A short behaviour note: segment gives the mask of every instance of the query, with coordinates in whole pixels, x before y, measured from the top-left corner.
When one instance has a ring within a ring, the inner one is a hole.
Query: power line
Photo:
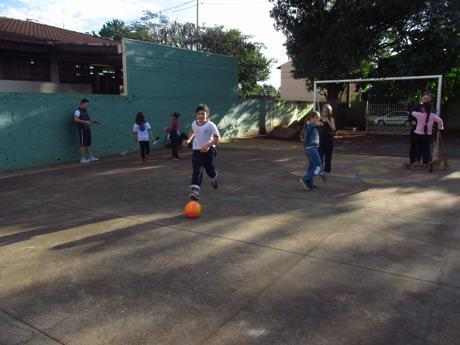
[[[195,2],[195,0],[192,0],[179,4],[163,9],[158,12],[160,12],[162,13],[171,11],[189,4]]]
[[[186,10],[188,9],[197,7],[197,5],[195,4],[184,8],[182,8],[172,11],[168,12],[168,14],[174,13]],[[199,3],[202,4],[204,3]]]

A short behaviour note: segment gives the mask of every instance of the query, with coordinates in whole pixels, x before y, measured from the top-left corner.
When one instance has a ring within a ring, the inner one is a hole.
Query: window
[[[93,69],[94,69],[91,65],[66,61],[59,61],[59,74],[60,82],[63,83],[91,84],[92,82]]]
[[[16,80],[39,81],[50,81],[50,66],[49,59],[38,57],[8,55],[0,55],[0,79],[5,80]]]

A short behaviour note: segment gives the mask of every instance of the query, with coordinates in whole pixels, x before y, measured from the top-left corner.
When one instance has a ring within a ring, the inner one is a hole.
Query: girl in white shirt
[[[218,175],[215,165],[215,160],[217,155],[216,144],[219,142],[220,136],[217,126],[213,122],[209,121],[209,108],[204,104],[199,104],[196,109],[196,121],[192,122],[192,127],[187,140],[184,141],[183,145],[186,146],[194,137],[193,146],[193,153],[192,162],[193,168],[192,181],[190,187],[191,190],[190,199],[198,201],[200,197],[200,192],[203,176],[203,169],[206,170],[207,175],[211,178],[211,183],[214,189],[218,189],[218,183],[217,179]]]
[[[136,116],[135,122],[133,128],[133,135],[135,140],[139,143],[141,156],[142,158],[142,163],[147,163],[149,159],[150,145],[150,139],[151,137],[155,144],[157,139],[154,139],[152,133],[150,124],[145,120],[145,116],[142,112],[138,112]]]

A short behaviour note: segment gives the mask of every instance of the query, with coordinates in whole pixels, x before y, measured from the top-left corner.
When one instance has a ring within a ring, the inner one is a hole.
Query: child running
[[[155,145],[158,138],[154,139],[152,133],[150,124],[145,120],[145,116],[142,112],[138,112],[136,116],[135,122],[133,128],[133,135],[135,140],[139,143],[141,156],[142,158],[142,163],[147,163],[149,159],[150,145],[150,139],[151,137]]]
[[[192,160],[193,170],[192,179],[190,187],[191,192],[189,196],[191,200],[199,201],[200,197],[200,193],[203,176],[203,168],[205,169],[207,174],[211,179],[211,183],[214,189],[218,189],[218,183],[217,179],[218,175],[215,165],[215,161],[217,153],[216,148],[216,144],[219,142],[220,136],[217,126],[213,122],[209,121],[209,108],[204,104],[199,104],[196,109],[196,120],[192,124],[191,130],[189,134],[188,139],[183,142],[184,147],[188,145],[190,141],[194,138],[193,143],[193,153]]]
[[[307,116],[307,123],[304,128],[303,138],[304,148],[304,153],[307,158],[309,164],[306,173],[306,175],[299,179],[299,181],[307,192],[318,188],[313,181],[315,175],[321,175],[325,181],[325,175],[320,173],[321,169],[321,161],[319,153],[319,127],[324,126],[320,121],[320,114],[316,111],[311,111]]]
[[[418,157],[422,156],[423,164],[427,165],[431,163],[432,159],[431,150],[431,145],[433,130],[433,126],[435,122],[439,124],[439,129],[442,130],[444,129],[442,120],[439,116],[432,112],[432,108],[431,103],[425,101],[422,105],[422,112],[413,111],[411,115],[416,118],[417,122],[416,127],[414,131],[416,147],[416,152],[415,156]]]

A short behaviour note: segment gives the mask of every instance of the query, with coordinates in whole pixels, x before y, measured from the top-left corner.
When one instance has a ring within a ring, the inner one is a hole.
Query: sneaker
[[[195,191],[197,190],[193,191],[189,194],[189,198],[194,201],[199,201],[200,199],[199,191]]]
[[[180,160],[180,158],[176,157],[172,157],[171,160],[176,161]]]
[[[329,175],[325,172],[324,172],[320,174],[321,178],[322,178],[323,182],[327,182],[328,176]]]
[[[214,189],[218,189],[218,176],[216,175],[215,177],[211,179],[211,184]]]
[[[306,191],[311,191],[312,189],[302,178],[298,178],[300,179],[298,180]]]
[[[93,156],[91,156],[90,158],[89,156],[88,162],[98,161],[99,159]]]
[[[89,160],[85,159],[81,159],[80,162],[81,164],[85,164],[89,163]]]
[[[319,190],[317,189],[321,189],[317,186],[318,185],[312,184],[311,188],[314,189]]]

